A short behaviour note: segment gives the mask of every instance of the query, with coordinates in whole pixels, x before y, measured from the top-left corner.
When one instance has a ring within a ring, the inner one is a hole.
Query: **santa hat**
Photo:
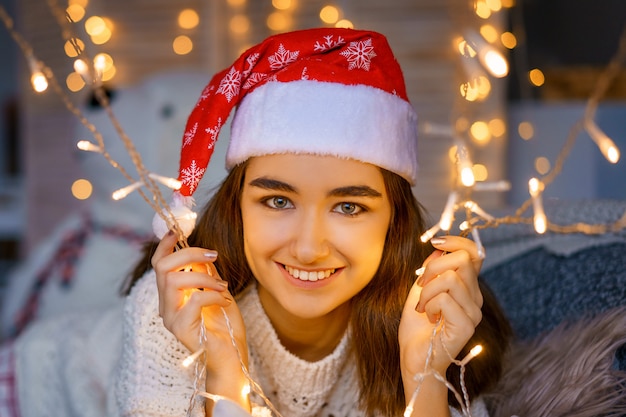
[[[182,182],[179,197],[192,197],[207,167],[220,130],[234,107],[238,107],[231,126],[231,135],[226,157],[227,170],[253,156],[285,153],[327,155],[370,163],[398,174],[414,185],[417,169],[417,127],[416,114],[408,99],[401,70],[385,37],[373,31],[333,28],[319,28],[274,35],[243,53],[232,66],[215,75],[203,91],[188,120],[183,138],[178,179]]]

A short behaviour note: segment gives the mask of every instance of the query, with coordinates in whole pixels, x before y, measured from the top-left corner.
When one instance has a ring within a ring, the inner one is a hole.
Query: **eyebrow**
[[[338,187],[328,192],[328,196],[335,197],[364,197],[379,198],[383,195],[378,191],[366,185],[351,185],[353,186]],[[282,181],[264,177],[260,177],[250,181],[249,185],[252,186],[268,190],[281,191],[285,192],[298,193],[297,189],[291,185]]]

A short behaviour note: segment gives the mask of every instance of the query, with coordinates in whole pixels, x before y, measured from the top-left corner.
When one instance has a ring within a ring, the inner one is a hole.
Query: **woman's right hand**
[[[235,351],[223,311],[228,315],[235,340],[245,366],[248,358],[244,324],[240,313],[227,287],[227,283],[220,278],[213,264],[217,257],[217,252],[200,248],[189,248],[173,251],[178,239],[175,233],[165,234],[152,257],[152,265],[156,273],[159,298],[159,313],[163,320],[164,326],[183,344],[193,353],[202,347],[206,348],[207,391],[229,397],[238,402],[241,382],[244,381],[239,357]],[[204,320],[206,341],[203,347],[200,338],[201,327]],[[240,374],[242,378],[232,378]]]

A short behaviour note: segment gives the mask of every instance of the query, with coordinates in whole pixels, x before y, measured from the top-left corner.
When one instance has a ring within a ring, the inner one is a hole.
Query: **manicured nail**
[[[446,238],[444,237],[433,237],[430,241],[431,244],[434,245],[441,245],[445,243],[446,242]]]
[[[213,260],[217,258],[217,252],[215,251],[208,251],[203,253],[203,256],[208,259]]]

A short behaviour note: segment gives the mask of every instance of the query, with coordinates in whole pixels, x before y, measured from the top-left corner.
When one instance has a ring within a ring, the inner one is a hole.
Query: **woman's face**
[[[379,265],[391,216],[391,209],[382,175],[377,166],[328,156],[294,155],[289,154],[257,157],[251,159],[247,167],[241,199],[245,254],[250,267],[259,284],[259,295],[266,310],[301,318],[320,318],[343,306],[372,279]]]

